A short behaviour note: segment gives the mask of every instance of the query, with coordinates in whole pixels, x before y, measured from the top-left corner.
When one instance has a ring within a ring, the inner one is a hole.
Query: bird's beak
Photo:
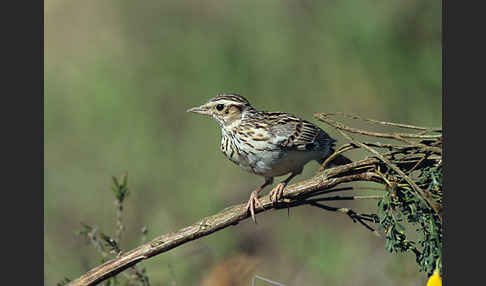
[[[207,115],[210,116],[211,114],[209,110],[203,105],[202,106],[196,107],[191,108],[186,111],[189,112],[190,112],[203,115]]]

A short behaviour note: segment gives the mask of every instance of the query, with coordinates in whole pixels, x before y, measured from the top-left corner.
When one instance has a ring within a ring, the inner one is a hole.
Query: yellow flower
[[[433,275],[432,274],[429,278],[426,286],[442,286],[442,284],[441,277],[440,277],[438,269],[435,269]]]

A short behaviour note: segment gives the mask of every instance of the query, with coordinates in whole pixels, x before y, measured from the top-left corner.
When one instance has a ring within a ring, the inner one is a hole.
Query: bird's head
[[[254,110],[254,109],[247,100],[243,97],[237,94],[221,94],[211,99],[206,103],[198,107],[194,107],[186,111],[204,115],[210,116],[217,120],[219,124],[223,127],[227,127],[231,125],[236,122],[239,122],[247,111]]]

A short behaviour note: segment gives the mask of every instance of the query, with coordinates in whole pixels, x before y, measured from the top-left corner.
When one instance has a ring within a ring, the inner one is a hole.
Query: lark
[[[262,206],[257,196],[267,186],[273,184],[274,177],[290,174],[287,178],[278,184],[270,193],[270,199],[274,204],[282,198],[283,190],[294,177],[302,173],[305,164],[314,160],[321,164],[334,152],[335,140],[320,128],[310,122],[297,117],[288,113],[258,111],[242,96],[238,94],[220,94],[200,106],[189,109],[186,111],[212,117],[220,124],[222,135],[220,149],[228,159],[250,173],[264,177],[265,181],[260,187],[252,192],[246,207],[255,223],[255,207]],[[348,164],[352,161],[340,154],[333,162],[336,165]]]

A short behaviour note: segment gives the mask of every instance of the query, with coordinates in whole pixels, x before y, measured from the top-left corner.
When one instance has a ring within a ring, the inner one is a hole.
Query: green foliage
[[[416,261],[421,272],[425,271],[428,275],[432,274],[437,265],[442,272],[441,256],[443,235],[441,218],[437,215],[431,207],[418,197],[416,192],[402,181],[398,181],[378,203],[378,213],[380,226],[384,229],[386,236],[386,249],[392,252],[413,252],[416,256]],[[418,171],[419,172],[417,183],[421,188],[427,192],[434,201],[441,205],[442,191],[442,166],[437,167],[427,167]],[[407,230],[414,228],[418,235],[418,239],[412,240],[407,238]],[[406,228],[403,224],[405,222],[412,225]]]
[[[118,202],[121,204],[128,195],[129,194],[128,183],[128,173],[123,173],[121,180],[121,184],[115,176],[112,177],[113,182],[112,189]]]

